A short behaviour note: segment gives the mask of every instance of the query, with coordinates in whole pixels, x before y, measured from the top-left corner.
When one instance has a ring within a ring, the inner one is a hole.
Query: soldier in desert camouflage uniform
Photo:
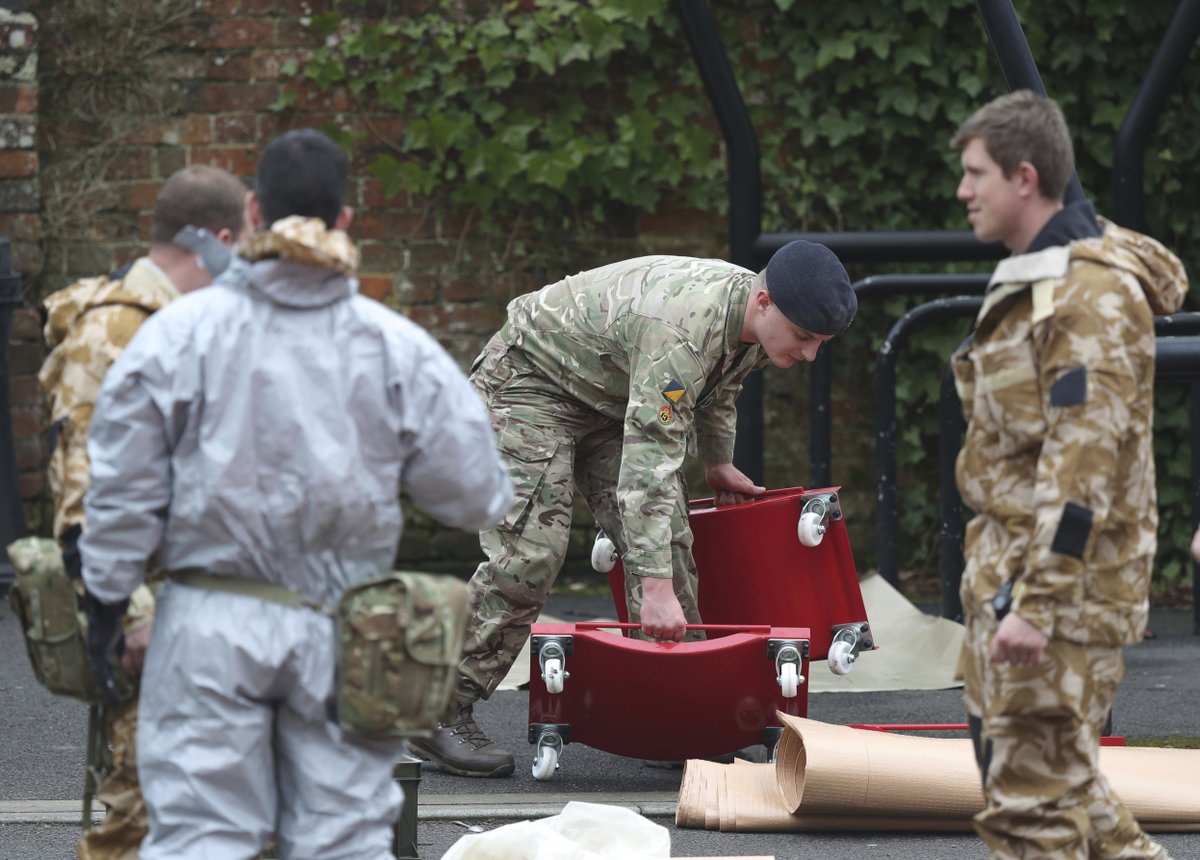
[[[579,489],[600,526],[614,542],[624,564],[629,615],[649,638],[683,639],[685,623],[699,623],[686,494],[680,474],[687,453],[700,457],[719,504],[733,502],[763,492],[732,465],[736,396],[746,374],[769,363],[782,368],[813,359],[819,346],[850,324],[857,304],[843,266],[826,247],[796,241],[778,251],[760,275],[719,260],[663,256],[637,258],[571,276],[510,303],[506,323],[474,363],[472,380],[488,405],[501,450],[508,460],[517,500],[500,526],[480,536],[487,558],[471,580],[473,614],[458,689],[458,712],[429,740],[413,741],[413,750],[461,776],[494,776],[513,772],[513,756],[490,741],[473,720],[473,702],[490,695],[508,671],[545,602],[566,554],[574,489]]]
[[[184,226],[202,228],[229,246],[243,233],[246,188],[237,178],[218,168],[194,165],[177,173],[165,182],[156,200],[150,252],[119,275],[85,279],[46,298],[48,318],[44,333],[51,351],[38,375],[49,404],[54,436],[48,475],[55,502],[54,535],[63,545],[65,563],[76,580],[80,574],[76,544],[85,525],[83,501],[88,485],[87,437],[103,377],[144,321],[152,314],[185,292],[207,285],[212,277],[193,251],[173,243]],[[77,849],[82,860],[93,858],[134,858],[147,829],[146,813],[137,778],[135,745],[137,697],[106,714],[113,764],[97,795],[108,810],[103,824],[86,832]],[[132,595],[125,619],[127,669],[139,673],[154,611],[154,597],[145,585]]]
[[[1086,201],[1063,206],[1063,195],[1074,166],[1070,136],[1055,103],[1024,90],[995,100],[971,117],[951,140],[962,152],[963,178],[957,191],[979,240],[1001,240],[1015,255],[998,264],[971,339],[951,360],[969,426],[956,467],[964,502],[977,513],[968,526],[962,593],[967,628],[962,661],[965,704],[984,783],[986,806],[974,821],[993,858],[1166,858],[1167,852],[1146,836],[1098,771],[1099,740],[1123,670],[1122,646],[1139,641],[1145,628],[1157,519],[1151,428],[1155,349],[1153,315],[1178,311],[1188,282],[1179,260],[1156,241],[1097,219]]]

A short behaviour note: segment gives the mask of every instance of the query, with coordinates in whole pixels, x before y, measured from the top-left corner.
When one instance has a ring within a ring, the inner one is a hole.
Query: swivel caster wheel
[[[548,693],[553,694],[557,694],[562,692],[564,688],[564,679],[566,674],[563,670],[561,660],[557,659],[547,659],[545,664],[542,676],[544,682]]]
[[[847,675],[852,669],[857,657],[852,644],[844,640],[835,640],[830,646],[827,658],[830,669],[835,675]]]
[[[826,527],[823,514],[819,514],[815,512],[806,512],[799,518],[797,529],[798,537],[803,546],[816,547],[821,543],[826,531]]]
[[[618,557],[618,553],[614,542],[609,538],[601,533],[596,539],[591,552],[591,565],[595,571],[606,574],[614,568]]]
[[[539,746],[536,757],[532,766],[532,776],[538,781],[546,781],[552,778],[559,766],[558,761],[558,748],[547,744]]]
[[[783,698],[794,698],[798,695],[799,681],[799,676],[798,669],[795,663],[789,662],[781,665],[780,670],[780,674],[777,678],[782,694]]]

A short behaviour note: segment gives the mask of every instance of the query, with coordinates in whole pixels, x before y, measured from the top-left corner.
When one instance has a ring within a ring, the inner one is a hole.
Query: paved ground
[[[509,779],[466,781],[426,765],[419,791],[419,849],[421,860],[437,860],[470,828],[486,829],[515,820],[555,813],[571,798],[626,804],[669,828],[675,856],[773,855],[778,858],[903,858],[909,860],[980,860],[986,856],[978,840],[969,835],[831,834],[786,835],[728,834],[676,829],[671,821],[681,775],[578,745],[567,746],[560,772],[552,781],[538,782],[530,775],[531,748],[526,741],[527,693],[500,693],[478,707],[479,720],[495,739],[518,753],[518,772]],[[47,694],[32,678],[13,618],[5,607],[0,610],[0,860],[62,860],[73,856],[82,774],[85,716],[83,707]],[[1116,701],[1114,730],[1133,739],[1200,739],[1200,670],[1200,638],[1191,634],[1191,613],[1155,610],[1151,626],[1159,636],[1129,651],[1127,676]],[[813,694],[808,715],[831,722],[960,722],[961,710],[958,690],[927,692]],[[548,609],[566,620],[583,620],[611,611],[606,597],[556,596]],[[1200,858],[1200,834],[1161,837],[1176,859]],[[747,750],[750,756],[762,757],[762,748]]]

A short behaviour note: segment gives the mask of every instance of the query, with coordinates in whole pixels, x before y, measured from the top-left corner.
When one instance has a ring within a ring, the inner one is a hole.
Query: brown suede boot
[[[492,742],[476,723],[473,717],[473,705],[460,706],[451,722],[440,723],[432,738],[411,740],[409,744],[413,754],[425,760],[435,762],[451,773],[468,777],[510,776],[514,770],[514,756]]]

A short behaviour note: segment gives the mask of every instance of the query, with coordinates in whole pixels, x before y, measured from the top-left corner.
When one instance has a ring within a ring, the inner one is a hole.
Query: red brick
[[[203,48],[218,49],[244,48],[265,45],[274,44],[275,22],[268,20],[250,20],[239,18],[216,21],[199,41],[198,46]]]
[[[137,148],[128,148],[116,153],[110,162],[106,175],[110,180],[131,180],[155,178],[155,165],[151,150],[144,147]]]
[[[36,113],[38,105],[38,90],[36,86],[26,85],[0,84],[0,114],[11,115],[22,115]]]
[[[457,243],[442,243],[438,244],[422,243],[411,248],[410,266],[413,271],[427,271],[438,270],[451,264],[456,260],[458,252]]]
[[[434,276],[424,275],[402,275],[399,284],[398,292],[400,301],[406,305],[415,305],[426,304],[436,301],[438,297],[438,281]]]
[[[283,65],[291,60],[295,65],[298,73],[302,70],[309,52],[302,50],[256,50],[252,56],[252,77],[257,80],[274,79],[281,77]]]
[[[162,53],[150,58],[148,67],[151,75],[158,78],[176,81],[190,81],[206,77],[208,66],[208,55],[192,49],[186,49],[182,47],[190,44],[186,34],[180,33],[172,42],[177,49]],[[199,32],[192,31],[192,44]]]
[[[417,236],[422,227],[429,224],[428,212],[379,211],[366,210],[356,216],[349,231],[356,238],[362,240],[379,240],[394,241]]]
[[[381,302],[385,302],[392,295],[395,277],[382,275],[359,275],[360,292],[364,295]]]
[[[152,209],[162,183],[155,181],[150,182],[133,182],[125,184],[120,189],[119,196],[121,208],[132,209]]]
[[[30,436],[35,435],[42,431],[42,417],[39,410],[27,408],[13,408],[10,415],[13,437]]]
[[[688,208],[667,206],[651,213],[642,213],[638,220],[638,234],[643,235],[663,235],[680,236],[705,235],[725,230],[727,226],[725,219],[716,213]]]
[[[37,175],[38,170],[38,156],[36,152],[24,151],[0,151],[0,179],[17,178],[23,178]]]
[[[43,350],[41,344],[29,343],[15,343],[10,345],[9,358],[9,371],[11,375],[26,374],[36,374],[41,364],[43,357]]]
[[[187,151],[181,147],[161,147],[156,152],[158,175],[165,180],[179,170],[187,166]]]
[[[264,110],[274,102],[279,92],[279,85],[272,83],[202,83],[194,87],[186,101],[186,109],[198,113],[216,113],[239,110]]]
[[[278,47],[316,46],[322,43],[323,37],[302,23],[302,18],[285,18],[279,22],[275,44]]]
[[[294,109],[327,112],[347,112],[354,106],[354,101],[347,89],[343,87],[336,87],[323,92],[310,86],[299,89],[297,98],[293,103]]]
[[[191,164],[213,165],[224,169],[237,176],[249,176],[255,173],[257,163],[258,153],[256,147],[238,146],[228,147],[193,147],[191,154]]]
[[[492,290],[492,284],[481,274],[474,277],[464,278],[453,278],[443,284],[442,291],[443,298],[449,302],[489,301],[493,299]]]
[[[244,0],[207,0],[204,6],[206,12],[211,16],[215,18],[229,18],[235,16],[240,12],[244,12]]]
[[[205,77],[216,80],[230,80],[245,81],[253,78],[253,61],[251,55],[244,53],[235,56],[227,53],[222,53],[218,55],[211,56]]]
[[[258,144],[255,114],[246,112],[222,114],[214,117],[214,142],[224,144]]]
[[[409,202],[407,195],[403,192],[394,198],[388,199],[384,197],[381,184],[378,179],[371,177],[363,177],[359,183],[359,199],[360,205],[374,209],[378,208],[382,209],[398,207],[408,208]]]

